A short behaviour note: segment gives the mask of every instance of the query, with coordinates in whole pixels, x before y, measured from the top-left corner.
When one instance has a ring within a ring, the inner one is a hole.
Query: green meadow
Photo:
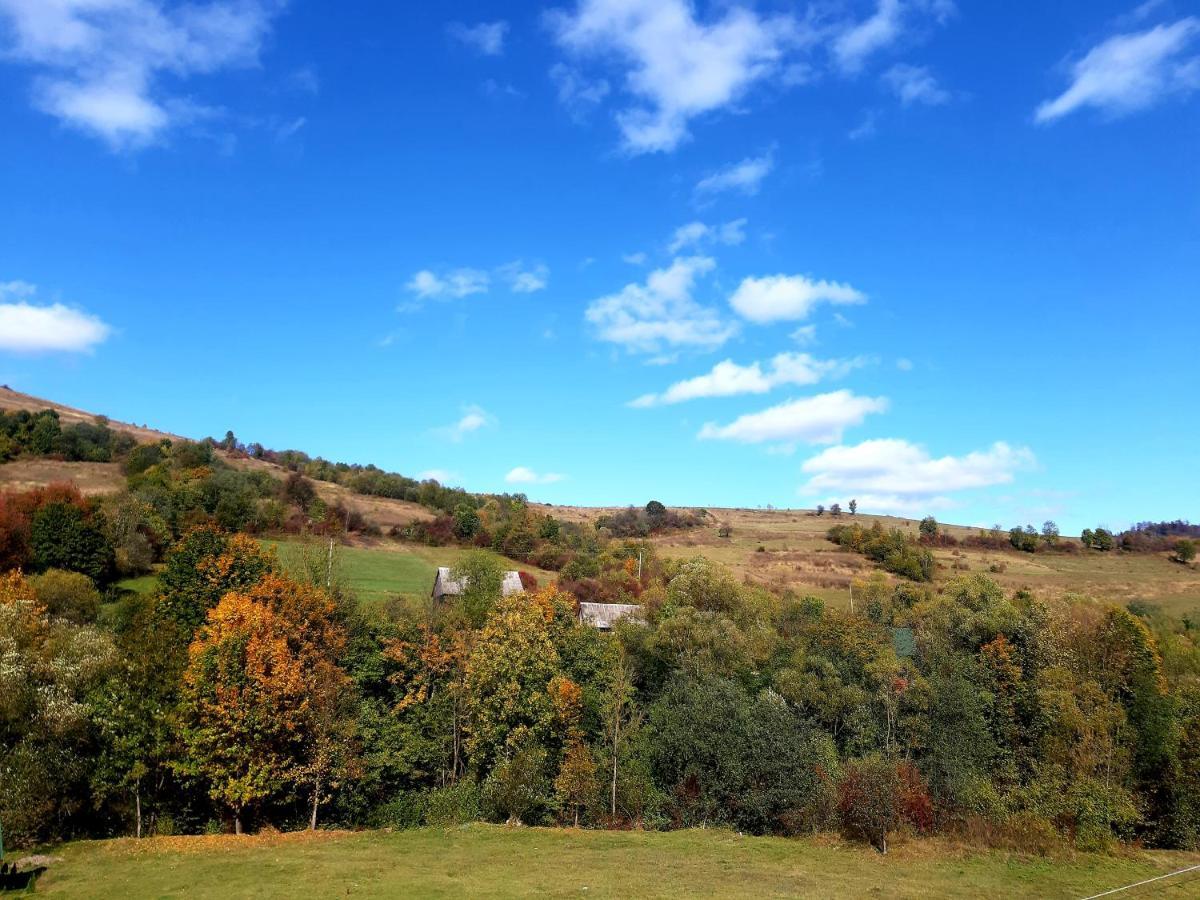
[[[69,844],[52,851],[60,857],[37,887],[40,894],[80,898],[256,898],[403,897],[408,898],[509,897],[848,897],[919,898],[928,897],[1078,898],[1199,863],[1200,856],[1174,853],[1078,854],[1053,858],[964,849],[940,840],[898,841],[889,856],[830,838],[795,839],[745,836],[723,830],[659,832],[518,828],[479,824],[447,829],[428,828],[397,832],[330,832],[98,841]],[[1177,896],[1188,896],[1187,875],[1170,881]]]

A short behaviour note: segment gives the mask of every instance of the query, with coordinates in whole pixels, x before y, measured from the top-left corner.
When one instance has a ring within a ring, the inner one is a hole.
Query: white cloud
[[[479,293],[485,293],[489,290],[490,276],[486,271],[467,268],[460,268],[439,275],[428,269],[418,271],[407,284],[406,289],[421,299],[439,299],[460,298]]]
[[[165,81],[178,85],[191,76],[256,65],[273,17],[284,5],[276,0],[248,0],[169,5],[163,0],[0,0],[0,21],[7,20],[13,42],[0,50],[0,59],[27,64],[36,70],[33,97],[35,106],[72,127],[104,140],[113,150],[134,149],[158,141],[168,129],[216,113],[183,94],[175,95]]]
[[[0,283],[0,350],[16,352],[88,352],[108,338],[112,332],[111,327],[95,316],[59,303],[40,305],[30,302],[36,295],[36,286],[22,281]]]
[[[762,182],[774,167],[774,152],[771,150],[759,157],[749,157],[715,171],[701,179],[695,187],[695,192],[698,197],[723,192],[734,191],[750,196],[757,194]]]
[[[952,14],[955,8],[952,0],[879,0],[875,12],[861,22],[845,25],[834,38],[831,49],[835,62],[842,71],[851,74],[860,71],[871,56],[896,44],[910,29],[914,18],[922,13],[941,23]]]
[[[784,64],[786,52],[809,37],[791,16],[764,17],[742,6],[725,8],[721,17],[702,22],[690,0],[578,0],[573,11],[559,10],[548,15],[548,22],[560,47],[576,56],[615,61],[623,71],[622,83],[635,102],[616,113],[625,149],[631,153],[671,151],[689,137],[689,124],[695,117],[725,109],[738,101],[756,84],[781,77],[788,69]]]
[[[505,20],[493,22],[482,22],[471,26],[456,22],[447,26],[448,33],[458,41],[484,55],[497,56],[503,54],[505,38],[510,27]]]
[[[864,303],[868,297],[848,284],[823,280],[815,281],[801,275],[781,275],[745,278],[729,300],[732,308],[745,318],[755,323],[766,323],[782,320],[797,320],[806,318],[817,304],[824,302],[840,305]]]
[[[599,339],[625,346],[629,351],[657,353],[665,346],[714,348],[721,345],[737,331],[736,325],[723,320],[716,310],[701,305],[693,299],[693,290],[697,279],[715,268],[715,261],[705,256],[677,257],[669,267],[653,270],[643,283],[630,283],[618,292],[595,300],[587,308],[584,318],[596,328]]]
[[[765,368],[757,361],[745,366],[726,360],[716,364],[709,373],[672,384],[664,393],[644,395],[631,402],[630,406],[641,408],[678,403],[700,398],[723,397],[745,394],[764,394],[777,387],[786,385],[809,386],[828,378],[842,377],[850,371],[868,363],[865,357],[843,360],[819,360],[805,353],[784,352],[773,357]]]
[[[461,441],[467,436],[485,427],[496,424],[496,420],[493,416],[477,405],[469,405],[463,408],[463,413],[459,420],[452,424],[435,430],[437,434],[444,438],[457,443]]]
[[[906,107],[915,103],[929,105],[939,105],[947,103],[951,98],[950,93],[940,86],[936,78],[927,67],[923,67],[904,64],[897,64],[885,72],[882,77],[884,82]]]
[[[827,496],[833,499],[857,496],[861,510],[876,512],[915,512],[949,508],[956,503],[951,493],[1010,483],[1017,471],[1034,466],[1037,460],[1029,449],[998,442],[985,450],[973,452],[960,457],[949,456],[933,459],[924,448],[901,439],[875,439],[852,446],[833,446],[807,460],[801,469],[810,479],[801,487],[801,494],[809,496]]]
[[[744,217],[718,226],[711,226],[699,221],[690,222],[676,229],[668,246],[668,252],[675,254],[686,248],[712,243],[730,246],[740,245],[745,239],[744,229],[747,221]]]
[[[647,261],[647,253],[640,251],[634,253],[624,254],[622,256],[622,260],[628,264],[638,266],[644,265]]]
[[[1141,32],[1115,35],[1092,48],[1086,55],[1071,66],[1071,85],[1058,97],[1043,103],[1036,109],[1035,120],[1040,123],[1049,123],[1084,107],[1093,107],[1112,117],[1122,116],[1151,106],[1171,95],[1183,96],[1200,88],[1200,55],[1186,53],[1200,35],[1200,18],[1188,17],[1169,25],[1159,25]]]
[[[559,482],[565,479],[565,475],[558,473],[539,473],[525,466],[517,466],[508,472],[505,477],[506,482],[512,484],[549,484]]]
[[[759,412],[743,415],[728,425],[721,426],[711,423],[704,425],[698,436],[702,439],[722,439],[748,443],[779,442],[790,445],[799,442],[816,444],[835,443],[841,440],[844,429],[861,424],[869,414],[884,412],[889,402],[883,397],[873,398],[858,396],[848,390],[838,391],[786,402]]]
[[[526,266],[523,261],[518,260],[500,267],[497,272],[509,285],[511,290],[515,293],[532,293],[543,290],[547,287],[550,273],[549,268],[543,264],[536,264],[532,266]]]

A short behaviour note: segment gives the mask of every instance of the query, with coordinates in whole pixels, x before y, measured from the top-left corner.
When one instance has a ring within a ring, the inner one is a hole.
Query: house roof
[[[438,598],[449,595],[454,596],[461,594],[466,586],[463,579],[453,579],[451,567],[438,567],[432,591],[433,598]],[[504,573],[501,588],[502,595],[507,596],[524,591],[519,572],[511,570]]]
[[[624,618],[637,621],[641,620],[641,606],[634,604],[623,604],[580,602],[579,607],[580,622],[602,630],[610,630],[616,622]]]

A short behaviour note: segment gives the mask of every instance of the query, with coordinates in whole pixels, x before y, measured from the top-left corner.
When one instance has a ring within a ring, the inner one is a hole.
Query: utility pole
[[[332,562],[334,542],[332,534],[330,535],[327,559],[327,590],[331,590],[332,568]]]

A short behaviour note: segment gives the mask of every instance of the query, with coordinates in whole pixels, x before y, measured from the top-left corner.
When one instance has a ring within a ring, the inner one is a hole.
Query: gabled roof
[[[451,567],[438,567],[431,595],[436,599],[446,596],[456,596],[462,593],[465,587],[462,579],[453,579]],[[511,570],[504,573],[501,588],[502,595],[507,596],[524,591],[519,572]]]
[[[624,604],[581,602],[579,606],[579,617],[581,623],[601,630],[611,630],[617,621],[627,618],[633,621],[641,621],[642,606],[634,604]]]

